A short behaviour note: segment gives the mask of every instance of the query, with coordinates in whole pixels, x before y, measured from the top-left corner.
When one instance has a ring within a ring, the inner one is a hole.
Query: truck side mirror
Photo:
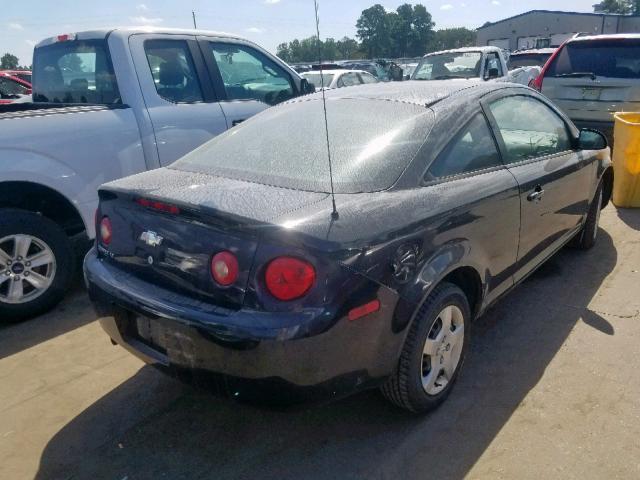
[[[315,93],[316,89],[315,85],[309,82],[307,79],[303,78],[301,81],[300,88],[301,94],[304,95]]]
[[[499,69],[494,67],[493,68],[489,68],[486,76],[488,80],[489,79],[497,78],[500,76]]]

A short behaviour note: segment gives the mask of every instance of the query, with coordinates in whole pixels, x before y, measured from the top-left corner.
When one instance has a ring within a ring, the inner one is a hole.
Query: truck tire
[[[601,183],[598,187],[588,213],[584,226],[569,243],[571,247],[584,250],[588,250],[594,246],[596,242],[599,225],[600,215],[602,207],[603,188]]]
[[[62,299],[69,286],[73,273],[75,263],[70,240],[60,226],[48,219],[32,212],[13,209],[0,209],[0,321],[9,322],[29,318],[49,310]]]
[[[464,361],[468,345],[471,313],[468,301],[463,291],[455,285],[445,282],[436,287],[420,308],[410,328],[396,370],[381,388],[383,395],[397,406],[414,413],[425,413],[436,408],[446,399],[456,381]]]

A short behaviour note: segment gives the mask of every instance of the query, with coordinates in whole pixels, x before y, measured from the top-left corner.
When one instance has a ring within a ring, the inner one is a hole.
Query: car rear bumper
[[[371,282],[371,299],[378,298],[382,304],[379,311],[354,321],[348,321],[347,311],[334,315],[327,308],[287,314],[224,309],[200,302],[193,301],[151,285],[127,274],[97,257],[94,249],[87,254],[84,265],[85,279],[92,302],[100,318],[100,324],[112,340],[146,362],[190,382],[236,398],[253,401],[297,403],[303,401],[323,401],[377,385],[395,369],[404,337],[402,332],[392,333],[392,318],[397,300],[395,292]],[[260,324],[273,324],[261,320],[264,315],[283,316],[285,327],[278,329],[261,329]],[[318,322],[327,325],[321,332],[312,326]]]

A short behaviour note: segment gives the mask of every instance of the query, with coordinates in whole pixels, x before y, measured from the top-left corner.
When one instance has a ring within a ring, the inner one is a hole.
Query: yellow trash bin
[[[625,113],[619,112],[614,115],[615,120],[614,129],[614,144],[613,159],[614,175],[613,204],[619,207],[640,207],[640,113]]]

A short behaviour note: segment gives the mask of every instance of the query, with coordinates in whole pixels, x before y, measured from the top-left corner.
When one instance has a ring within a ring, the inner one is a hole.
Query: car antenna
[[[324,83],[324,76],[322,66],[322,56],[321,52],[322,50],[319,26],[319,19],[318,0],[314,0],[315,14],[317,41],[319,66],[321,82],[321,87],[324,116],[326,139],[329,167],[330,184],[332,203],[332,209],[331,218],[336,221],[339,217],[338,212],[336,207],[331,158],[330,144],[328,128],[328,124],[326,103]]]

